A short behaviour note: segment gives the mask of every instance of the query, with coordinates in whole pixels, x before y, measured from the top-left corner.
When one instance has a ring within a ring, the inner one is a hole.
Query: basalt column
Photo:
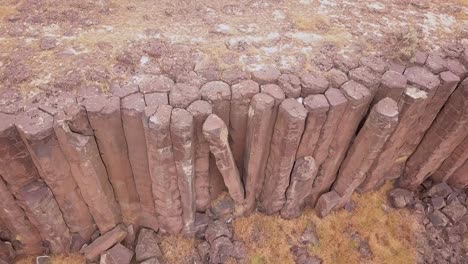
[[[192,103],[187,109],[193,116],[194,120],[194,137],[193,144],[195,147],[195,183],[196,209],[200,212],[205,212],[210,204],[210,196],[209,185],[210,181],[209,160],[209,145],[204,136],[202,128],[206,119],[212,112],[212,108],[211,104],[205,101],[199,100]]]
[[[70,166],[63,153],[53,129],[54,118],[50,115],[38,109],[31,110],[21,115],[17,122],[17,126],[21,136],[26,145],[41,176],[51,190],[63,214],[63,217],[70,231],[79,235],[83,244],[88,241],[95,230],[94,222],[85,203],[71,172]]]
[[[176,108],[172,110],[170,130],[177,175],[177,179],[181,200],[183,224],[184,224],[183,231],[186,234],[193,234],[196,208],[195,201],[195,165],[194,124],[193,117],[187,110]]]
[[[468,122],[468,79],[465,79],[458,88],[454,92],[449,99],[424,137],[417,149],[409,159],[406,165],[405,172],[398,182],[401,187],[414,190],[424,181],[424,179],[436,171],[445,159],[449,156],[468,134],[467,126]]]
[[[212,113],[220,117],[226,125],[230,125],[230,118],[231,90],[228,84],[221,81],[213,81],[209,82],[202,86],[200,90],[202,99],[211,103],[213,108]],[[215,158],[211,153],[210,158],[210,193],[211,199],[215,199],[222,191],[226,190],[226,186],[224,182],[221,174],[217,167]]]
[[[164,233],[178,234],[183,228],[182,215],[181,198],[178,186],[178,182],[176,166],[174,162],[174,158],[170,130],[170,126],[172,107],[168,105],[161,105],[156,109],[155,113],[148,117],[148,128],[146,131],[146,136],[149,166],[150,170],[152,190],[155,201],[155,207],[161,231]]]
[[[245,182],[245,175],[243,175],[244,161],[243,157],[246,141],[246,136],[248,120],[249,108],[250,103],[253,96],[260,92],[259,86],[255,81],[247,80],[232,86],[232,95],[230,109],[230,132],[232,141],[231,145],[233,154],[239,171]]]
[[[246,197],[245,208],[246,206],[246,212],[250,212],[255,208],[256,202],[260,195],[264,182],[266,165],[268,157],[269,144],[270,140],[267,136],[270,132],[270,128],[273,127],[272,122],[273,109],[275,105],[275,99],[267,94],[257,94],[252,99],[250,104],[246,138],[246,142],[244,154],[244,170]]]
[[[140,211],[139,197],[136,188],[128,153],[127,144],[123,128],[120,107],[120,99],[117,97],[94,96],[86,99],[83,103],[87,111],[89,120],[92,128],[93,128],[101,156],[107,169],[109,179],[122,212],[124,222],[134,224],[138,223],[138,218]]]
[[[393,71],[386,71],[382,77],[381,82],[373,99],[372,105],[374,105],[383,99],[387,97],[392,99],[398,102],[401,96],[404,92],[406,88],[406,84],[407,82],[406,78],[403,74]]]
[[[350,144],[361,121],[368,109],[372,97],[370,91],[362,85],[354,81],[350,81],[342,85],[340,89],[348,102],[345,110],[338,122],[336,130],[327,152],[327,156],[322,162],[315,180],[311,196],[309,201],[311,206],[315,206],[318,198],[324,193],[328,191],[335,180],[340,165],[344,158]],[[320,160],[317,157],[318,163]]]
[[[307,111],[296,99],[291,98],[283,101],[279,107],[278,114],[274,128],[273,136],[271,142],[271,146],[266,169],[266,176],[261,196],[261,210],[267,214],[273,214],[281,210],[286,200],[286,190],[289,186],[290,178],[300,140],[304,130]]]
[[[66,159],[68,160],[72,174],[79,188],[84,201],[87,205],[92,216],[101,234],[107,232],[121,222],[121,216],[119,206],[114,196],[113,189],[109,181],[107,173],[101,157],[90,125],[84,107],[76,104],[64,109],[64,112],[59,112],[54,119],[54,129],[61,148]]]
[[[368,172],[365,181],[360,185],[359,190],[361,192],[365,192],[373,190],[382,185],[387,177],[388,172],[391,168],[397,159],[398,151],[404,143],[406,139],[406,136],[410,130],[414,129],[414,125],[426,103],[427,93],[417,88],[409,86],[406,90],[398,102],[399,116],[399,122],[394,132],[390,137],[384,147],[383,150]]]
[[[455,171],[447,181],[447,183],[453,186],[455,186],[459,188],[464,188],[468,187],[468,161],[465,161],[465,163]]]
[[[336,208],[341,208],[349,199],[356,188],[365,180],[368,171],[371,166],[376,160],[384,145],[395,129],[398,119],[398,107],[396,102],[389,98],[384,98],[373,107],[369,115],[350,148],[345,159],[341,165],[337,179],[332,189],[340,195],[341,199]]]
[[[452,174],[460,168],[465,162],[468,158],[468,135],[457,147],[450,155],[442,164],[431,176],[432,180],[436,182],[443,182],[447,181],[447,179],[451,178]]]
[[[121,99],[122,122],[126,140],[128,147],[128,153],[135,183],[136,188],[142,210],[140,218],[140,223],[144,226],[157,230],[157,225],[156,214],[153,196],[150,181],[151,183],[151,178],[149,170],[144,125],[145,113],[144,113],[146,105],[143,94],[136,93],[127,96]]]

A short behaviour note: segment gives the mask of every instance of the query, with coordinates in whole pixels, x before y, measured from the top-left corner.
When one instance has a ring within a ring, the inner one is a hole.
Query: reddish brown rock
[[[195,201],[195,160],[194,135],[193,117],[189,112],[183,109],[176,108],[172,110],[170,129],[174,157],[174,161],[176,166],[178,187],[181,197],[182,213],[184,226],[183,230],[185,234],[193,234],[196,208]]]
[[[147,107],[156,107],[160,105],[168,105],[169,103],[168,94],[166,93],[148,93],[150,94],[145,94],[144,97],[146,104]]]
[[[466,137],[456,148],[450,155],[442,164],[431,176],[432,180],[436,182],[444,182],[452,176],[452,174],[460,168],[468,158],[468,137]]]
[[[221,80],[229,84],[229,85],[233,85],[238,83],[242,81],[250,79],[250,74],[246,71],[239,67],[235,67],[233,68],[224,70],[221,74]]]
[[[100,260],[100,264],[130,264],[133,256],[135,254],[131,250],[123,246],[122,244],[118,243],[110,249],[102,254],[101,255]]]
[[[447,70],[453,73],[459,77],[461,79],[465,78],[467,71],[466,67],[457,60],[455,59],[448,59],[447,58],[446,63]]]
[[[192,115],[194,119],[194,135],[193,144],[195,147],[195,185],[196,209],[200,212],[205,212],[209,205],[210,201],[210,192],[209,188],[210,184],[209,157],[209,147],[208,143],[203,135],[202,126],[206,119],[212,112],[212,108],[211,104],[205,101],[198,100],[191,104],[187,109]]]
[[[212,105],[212,113],[217,115],[223,120],[225,124],[230,125],[230,110],[231,90],[228,84],[221,81],[213,81],[206,84],[202,86],[200,90],[202,99],[211,103]],[[226,186],[224,182],[223,183],[223,178],[216,164],[215,158],[210,153],[210,193],[211,199],[215,199],[222,191],[226,190]]]
[[[259,93],[259,86],[255,81],[247,80],[232,86],[232,92],[230,110],[230,123],[229,127],[231,142],[231,146],[233,155],[242,178],[242,175],[244,166],[243,161],[244,150],[246,142],[246,136],[248,119],[249,107],[252,97],[258,93]]]
[[[272,66],[264,66],[259,70],[253,71],[252,74],[252,80],[256,82],[261,85],[266,84],[270,84],[275,83],[280,76],[281,74],[279,70]]]
[[[284,93],[287,98],[297,98],[301,96],[301,81],[296,75],[292,74],[281,74],[281,75],[278,79],[278,86],[280,86]]]
[[[468,134],[466,127],[468,120],[468,79],[465,79],[458,88],[453,93],[427,132],[414,153],[408,160],[405,170],[405,174],[400,178],[399,185],[404,188],[414,190],[422,183],[424,179],[436,171],[445,159],[449,156]],[[442,84],[441,88],[446,86]]]
[[[302,136],[296,158],[299,158],[307,156],[313,156],[316,149],[322,128],[326,121],[327,117],[327,112],[329,109],[329,104],[325,96],[321,94],[316,95],[310,95],[305,99],[303,104],[308,112],[304,132]]]
[[[118,204],[115,199],[113,189],[108,178],[106,168],[102,161],[94,136],[82,134],[79,130],[72,131],[71,127],[81,127],[86,131],[89,127],[78,125],[73,120],[78,120],[86,123],[81,119],[76,117],[75,114],[80,115],[80,111],[76,112],[70,112],[57,114],[54,121],[54,130],[58,141],[65,157],[70,165],[71,173],[77,184],[84,201],[88,205],[89,211],[101,233],[104,233],[116,226],[121,220],[120,210]]]
[[[447,181],[447,183],[453,186],[460,188],[466,188],[468,185],[468,161],[464,161],[466,162],[454,172]]]
[[[354,191],[365,179],[369,169],[377,158],[388,139],[395,129],[398,121],[398,107],[396,102],[389,98],[383,99],[374,106],[347,153],[346,157],[341,165],[337,179],[333,186],[333,190],[336,191],[341,198],[340,203],[335,208],[341,208],[349,199]]]
[[[381,100],[387,97],[392,99],[398,102],[402,94],[405,90],[406,86],[406,77],[402,74],[392,71],[388,71],[383,74],[381,82],[374,97],[372,104],[373,105],[377,103]]]
[[[244,154],[243,156],[244,160],[244,181],[246,193],[246,200],[245,205],[247,213],[248,212],[252,211],[261,192],[265,176],[265,170],[268,157],[268,145],[270,141],[266,135],[268,135],[273,122],[272,118],[275,99],[266,94],[257,94],[252,99],[250,104]]]
[[[141,229],[139,233],[135,251],[136,255],[136,261],[140,262],[152,258],[161,258],[162,254],[158,245],[159,240],[157,236],[156,232],[150,229]]]
[[[328,149],[328,155],[322,163],[315,180],[313,189],[310,197],[309,204],[313,207],[320,196],[324,193],[328,191],[335,180],[340,165],[343,160],[350,143],[353,138],[361,120],[367,111],[372,97],[370,91],[362,85],[352,80],[342,85],[340,90],[348,101],[346,109],[339,122],[339,130],[338,127]],[[318,158],[314,157],[317,161],[318,164]]]
[[[90,123],[94,131],[101,156],[107,170],[109,179],[112,185],[117,200],[120,206],[124,221],[125,223],[137,224],[139,213],[141,209],[128,153],[127,144],[123,127],[120,106],[120,99],[116,97],[107,98],[103,96],[95,96],[86,99],[83,103],[87,111]]]
[[[183,226],[182,219],[181,196],[178,188],[177,173],[176,167],[174,161],[174,157],[170,132],[170,123],[172,107],[168,105],[162,105],[157,108],[156,112],[149,117],[148,128],[146,131],[146,136],[148,156],[153,196],[155,200],[155,207],[160,226],[160,230],[164,233],[176,234],[180,232]]]
[[[335,69],[331,69],[331,70],[326,73],[328,74],[326,74],[332,88],[340,88],[342,84],[346,83],[349,80],[347,75],[343,72],[339,70]]]
[[[305,199],[309,196],[312,189],[313,182],[315,178],[317,172],[317,168],[314,159],[310,156],[305,156],[297,159],[294,165],[289,186],[286,193],[286,201],[281,211],[281,216],[286,219],[296,218],[300,216],[305,204]]]
[[[360,58],[360,65],[366,67],[370,69],[374,72],[378,74],[384,74],[384,73],[386,69],[386,64],[384,60],[382,58],[373,56],[368,56]]]
[[[369,170],[366,179],[359,187],[359,191],[364,192],[374,190],[382,185],[385,179],[389,179],[387,175],[397,158],[398,151],[405,141],[408,133],[413,127],[414,122],[416,121],[425,105],[427,96],[427,93],[411,86],[406,89],[398,103],[399,121],[393,134],[389,138],[377,160],[373,164]]]
[[[339,202],[341,198],[336,191],[332,190],[332,191],[322,194],[318,200],[316,204],[315,209],[318,215],[322,218],[328,215],[335,207]]]
[[[414,56],[414,57],[410,59],[409,66],[423,66],[426,62],[428,55],[426,52],[418,51],[417,51]]]
[[[428,55],[426,62],[425,63],[426,66],[432,73],[437,74],[438,74],[446,70],[446,66],[445,68],[446,63],[444,59],[439,54],[435,53]]]
[[[135,84],[125,84],[121,85],[121,84],[117,82],[112,82],[110,88],[112,94],[120,98],[123,98],[129,95],[134,94],[139,92],[139,86]]]
[[[350,56],[347,54],[336,54],[338,55],[334,57],[333,62],[334,66],[338,69],[346,73],[358,67],[359,67],[359,59],[358,57]]]
[[[24,187],[19,191],[24,201],[24,205],[28,212],[28,217],[32,223],[39,231],[42,238],[47,244],[52,254],[61,254],[69,252],[71,241],[69,230],[65,223],[61,212],[59,206],[55,200],[53,195],[49,188],[42,182],[36,181]]]
[[[302,84],[301,96],[305,98],[306,97],[310,95],[316,94],[320,94],[325,92],[329,86],[329,81],[324,77],[317,74],[312,73],[308,72],[306,72],[300,75],[301,84]]]
[[[18,254],[41,254],[43,250],[41,238],[38,230],[25,215],[24,211],[19,206],[12,195],[7,188],[6,184],[0,176],[0,219],[5,225],[11,233],[13,238],[12,242]]]
[[[139,85],[140,92],[144,94],[153,93],[169,93],[174,87],[174,81],[168,77],[161,75],[157,76],[153,75],[145,75],[141,77],[142,79]]]
[[[169,101],[171,106],[179,108],[184,108],[188,107],[191,103],[201,98],[200,90],[195,86],[194,86],[187,84],[181,83],[177,83],[172,89],[169,94]]]
[[[380,83],[380,75],[374,72],[367,67],[360,67],[355,69],[354,69],[349,72],[349,78],[354,81],[363,85],[367,88],[368,88],[372,95],[376,93]]]
[[[216,114],[210,114],[203,125],[203,133],[207,141],[209,142],[210,150],[216,159],[216,164],[221,173],[230,195],[237,205],[242,205],[244,201],[244,190],[241,179],[230,148],[228,140],[228,130],[226,124]]]
[[[13,261],[16,255],[16,253],[11,243],[9,242],[4,241],[0,241],[0,263],[3,263],[1,262],[6,261],[6,263],[13,263]]]
[[[100,254],[114,246],[115,244],[119,243],[124,240],[127,235],[127,232],[125,226],[121,224],[101,236],[95,240],[90,244],[82,249],[81,251],[84,255],[87,260],[92,261],[96,260]]]
[[[274,128],[274,133],[271,142],[271,146],[266,169],[266,177],[261,196],[262,211],[268,214],[272,214],[278,212],[283,206],[286,200],[285,194],[290,181],[290,173],[291,173],[302,134],[304,130],[307,111],[302,105],[293,98],[290,98],[283,101],[279,107],[278,114]]]

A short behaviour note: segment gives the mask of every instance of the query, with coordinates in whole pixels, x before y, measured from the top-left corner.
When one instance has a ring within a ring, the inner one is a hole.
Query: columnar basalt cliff
[[[398,63],[381,57],[367,56],[360,58],[331,58],[333,66],[322,72],[303,71],[297,74],[282,71],[267,65],[255,71],[229,70],[218,74],[211,66],[197,72],[183,70],[188,62],[160,60],[163,73],[136,73],[132,78],[113,82],[109,91],[88,87],[72,91],[43,91],[28,99],[11,90],[2,92],[0,111],[0,229],[6,229],[16,254],[63,253],[79,250],[91,262],[101,255],[101,263],[106,263],[117,254],[130,254],[120,242],[129,247],[139,229],[149,236],[158,231],[164,234],[183,234],[190,237],[203,233],[209,219],[218,210],[213,204],[228,201],[233,208],[233,217],[242,217],[256,210],[269,215],[277,214],[286,219],[299,217],[305,208],[314,208],[321,218],[345,206],[354,192],[375,191],[387,181],[395,179],[399,188],[415,191],[428,178],[461,188],[468,188],[468,47],[459,46],[454,52],[418,52],[412,60]],[[231,245],[228,237],[219,233],[231,231],[218,229],[206,232],[212,249]],[[222,258],[217,252],[210,252],[213,261]]]

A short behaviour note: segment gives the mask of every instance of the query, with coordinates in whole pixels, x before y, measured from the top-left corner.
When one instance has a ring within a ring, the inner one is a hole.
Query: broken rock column
[[[156,109],[155,113],[150,116],[148,122],[148,128],[146,131],[146,136],[149,166],[150,170],[152,190],[155,201],[155,207],[161,231],[164,233],[178,234],[183,228],[182,217],[181,198],[178,186],[177,170],[174,161],[174,157],[170,132],[170,124],[172,107],[168,105],[161,105]]]
[[[244,169],[246,197],[245,207],[247,212],[251,212],[255,208],[256,202],[260,195],[264,182],[266,165],[268,157],[269,144],[270,140],[266,135],[268,135],[271,127],[273,127],[272,122],[273,109],[275,105],[275,99],[267,94],[257,94],[251,100],[247,127],[246,140],[244,155]]]
[[[468,161],[465,161],[465,163],[455,171],[447,181],[447,183],[453,186],[460,188],[464,188],[468,187]]]
[[[238,169],[235,163],[234,158],[229,145],[228,138],[228,130],[226,125],[221,118],[214,114],[210,114],[203,125],[203,133],[210,146],[210,150],[216,160],[216,164],[223,177],[226,186],[231,197],[237,205],[242,205],[244,201],[244,190]]]
[[[194,167],[195,163],[194,138],[193,116],[186,110],[178,108],[172,110],[170,129],[175,164],[177,173],[177,178],[178,186],[181,198],[182,213],[183,225],[184,223],[183,232],[186,234],[192,234],[195,232],[194,225],[196,208],[195,201],[195,172]]]
[[[213,113],[211,104],[205,101],[199,100],[192,103],[187,109],[192,115],[194,119],[194,140],[193,145],[195,149],[195,177],[196,209],[200,212],[205,212],[210,204],[210,195],[209,186],[210,181],[209,160],[209,145],[204,136],[203,135],[203,124],[208,116]]]
[[[405,168],[405,172],[398,182],[399,186],[408,189],[415,190],[426,178],[437,170],[445,159],[449,156],[468,134],[467,126],[468,122],[468,79],[465,79],[458,88],[454,92],[449,99],[426,134],[418,147],[411,157],[409,158]]]
[[[350,148],[345,159],[341,165],[337,179],[333,186],[333,190],[340,194],[341,200],[336,208],[341,208],[349,199],[354,191],[365,179],[369,169],[377,158],[387,140],[394,130],[398,121],[398,107],[396,102],[389,98],[384,98],[373,107],[369,115]]]
[[[274,128],[274,133],[271,142],[271,146],[266,169],[266,176],[260,200],[261,200],[262,210],[267,214],[273,214],[281,210],[286,200],[286,190],[289,185],[290,180],[290,176],[294,163],[301,136],[304,130],[305,122],[307,111],[296,99],[291,98],[283,101],[279,107],[278,114]]]
[[[63,153],[53,129],[54,118],[50,115],[38,109],[23,113],[17,121],[17,128],[31,155],[33,160],[37,167],[42,178],[47,184],[51,190],[63,214],[64,220],[72,233],[78,233],[83,241],[88,241],[95,230],[94,222],[85,203],[71,172],[70,166]]]
[[[443,182],[447,181],[447,179],[451,178],[452,174],[460,168],[468,158],[468,135],[456,148],[450,155],[442,164],[431,176],[432,180],[436,182]]]
[[[111,229],[121,222],[121,218],[119,206],[114,196],[113,189],[109,181],[106,169],[103,163],[90,125],[88,121],[84,107],[76,105],[71,108],[66,109],[65,112],[58,113],[55,117],[54,124],[54,130],[64,155],[70,165],[71,172],[79,188],[84,201],[87,205],[92,216],[100,232],[104,233]]]
[[[379,86],[373,99],[372,105],[374,105],[383,99],[387,97],[392,99],[397,102],[398,102],[401,96],[405,90],[407,81],[405,76],[403,74],[393,71],[386,71],[382,76],[381,82]]]
[[[90,124],[94,131],[101,156],[107,169],[109,179],[113,187],[115,195],[120,206],[124,222],[133,224],[137,223],[140,210],[139,199],[128,154],[127,144],[123,128],[120,107],[120,99],[117,97],[94,96],[86,99],[83,103],[87,111]]]
[[[299,217],[304,207],[305,200],[309,195],[312,189],[313,182],[316,176],[317,170],[314,159],[310,156],[306,156],[296,160],[291,176],[291,182],[287,190],[286,195],[286,201],[281,211],[281,216],[286,219],[289,219]]]

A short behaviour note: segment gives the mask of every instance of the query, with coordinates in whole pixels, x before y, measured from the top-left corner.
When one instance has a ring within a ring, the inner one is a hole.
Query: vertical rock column
[[[393,71],[386,71],[382,76],[381,82],[373,99],[372,105],[374,105],[383,99],[387,97],[392,99],[398,102],[401,96],[405,90],[407,81],[406,78],[403,74]]]
[[[465,161],[463,165],[456,170],[447,181],[447,183],[453,186],[455,186],[459,188],[464,188],[468,187],[468,161]]]
[[[211,103],[213,108],[212,113],[215,114],[221,118],[225,124],[230,125],[230,110],[231,90],[228,84],[221,81],[213,81],[209,82],[202,86],[200,90],[202,99]],[[226,186],[224,182],[223,183],[223,178],[216,164],[215,158],[210,154],[210,195],[212,200],[217,198],[217,197],[222,191],[226,190]]]
[[[281,210],[286,200],[286,190],[289,185],[290,180],[290,176],[294,163],[301,136],[304,130],[305,122],[307,111],[296,99],[291,98],[283,101],[280,106],[278,112],[278,116],[275,123],[273,136],[271,142],[271,146],[266,169],[266,176],[261,196],[261,210],[268,214],[273,214]]]
[[[359,190],[361,192],[367,192],[375,189],[383,184],[389,171],[397,158],[398,150],[403,145],[410,130],[414,129],[414,125],[426,103],[427,93],[419,89],[409,86],[403,94],[398,103],[399,115],[399,122],[394,132],[390,137],[384,147],[383,150],[368,172],[365,181],[360,185]]]
[[[109,179],[114,190],[115,195],[120,206],[124,222],[131,224],[137,224],[140,210],[139,199],[134,180],[128,153],[127,144],[123,128],[120,107],[120,99],[117,97],[94,96],[86,99],[83,103],[87,111],[90,124],[94,131],[101,156],[107,170]]]
[[[216,160],[216,165],[221,173],[229,193],[237,206],[241,206],[244,201],[244,191],[239,172],[235,163],[235,161],[228,142],[228,130],[226,125],[221,118],[214,114],[210,114],[203,125],[203,133],[207,141],[209,142],[210,150]]]
[[[365,180],[368,171],[372,164],[377,158],[388,138],[394,131],[398,121],[398,107],[396,102],[389,98],[384,98],[373,107],[369,115],[350,148],[345,159],[341,165],[337,179],[333,186],[333,190],[340,194],[341,200],[335,208],[341,208],[349,199],[356,188]]]
[[[87,205],[92,216],[101,234],[105,233],[121,222],[121,216],[119,206],[114,196],[113,190],[108,178],[107,172],[102,160],[90,125],[84,107],[78,105],[74,105],[57,114],[54,119],[54,130],[65,158],[68,160],[72,174],[79,188],[84,201]]]
[[[200,212],[205,212],[210,204],[210,193],[209,186],[210,181],[209,160],[209,145],[204,136],[203,135],[203,124],[208,116],[213,113],[211,104],[205,101],[199,100],[192,103],[187,109],[192,115],[194,119],[194,136],[193,145],[195,149],[195,185],[196,209]]]
[[[145,135],[144,124],[145,115],[144,111],[146,106],[144,96],[139,93],[135,93],[121,99],[122,122],[126,140],[128,147],[128,153],[135,183],[136,188],[142,210],[140,214],[140,223],[144,226],[157,230],[157,225],[156,214],[153,196],[150,181],[151,183],[151,178],[149,170]]]
[[[35,164],[39,171],[40,175],[51,190],[63,214],[64,219],[71,232],[79,234],[83,242],[88,241],[95,230],[94,222],[85,203],[71,172],[70,166],[63,153],[53,129],[54,118],[50,115],[38,109],[23,113],[17,121],[18,130],[30,153]]]
[[[404,174],[400,179],[398,183],[401,187],[414,190],[430,175],[436,171],[445,159],[449,156],[468,134],[467,126],[468,122],[468,79],[465,79],[450,97],[449,99],[424,137],[417,149],[409,159],[406,165]]]
[[[447,181],[447,179],[451,178],[452,174],[460,168],[468,159],[468,135],[456,148],[450,155],[442,164],[430,177],[436,182],[443,182]]]
[[[189,235],[194,233],[194,225],[196,208],[195,201],[195,165],[194,132],[194,124],[193,117],[187,110],[176,108],[172,110],[170,127],[170,131],[176,169],[178,186],[181,198],[183,226],[183,232]]]
[[[368,109],[372,97],[370,91],[362,85],[354,81],[347,81],[340,89],[348,102],[345,110],[338,122],[336,130],[328,149],[327,156],[322,162],[317,176],[315,180],[313,190],[309,201],[311,206],[315,206],[318,198],[324,193],[328,191],[335,180],[340,165],[343,160],[351,142],[361,121]],[[321,161],[317,157],[316,160]]]
[[[245,208],[247,213],[255,209],[256,201],[259,197],[264,183],[266,165],[268,157],[269,144],[270,140],[268,136],[273,122],[272,117],[275,104],[275,99],[267,94],[257,94],[252,99],[250,105],[248,122],[247,127],[246,142],[244,154],[244,169],[246,197]]]
[[[178,234],[183,228],[182,217],[181,198],[178,186],[176,165],[175,167],[170,130],[170,124],[172,107],[168,105],[161,105],[156,109],[155,113],[148,117],[148,128],[146,131],[146,136],[149,166],[150,170],[152,190],[155,201],[155,207],[161,231],[164,233]]]
[[[245,175],[242,175],[244,170],[244,160],[243,158],[246,141],[246,136],[248,120],[249,108],[250,103],[253,96],[260,92],[259,85],[255,82],[250,80],[246,80],[232,86],[232,95],[230,109],[230,131],[232,142],[231,147],[238,169],[245,181]]]

